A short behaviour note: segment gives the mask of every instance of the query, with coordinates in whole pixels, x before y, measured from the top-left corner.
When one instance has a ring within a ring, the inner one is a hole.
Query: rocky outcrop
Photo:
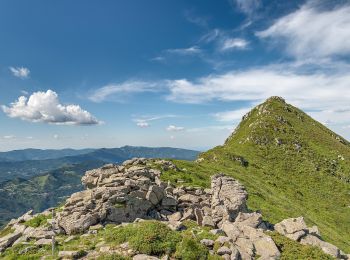
[[[293,240],[300,242],[301,244],[315,246],[319,248],[324,252],[336,258],[341,259],[348,259],[348,257],[345,253],[340,250],[335,246],[329,243],[322,240],[321,235],[316,225],[308,229],[303,217],[299,217],[297,218],[292,218],[286,219],[278,223],[274,226],[276,231],[285,236]]]
[[[13,231],[0,239],[0,251],[4,251],[7,247],[29,241],[35,241],[34,245],[39,246],[48,245],[54,236],[58,234],[64,234],[68,235],[86,233],[94,234],[106,224],[113,223],[117,225],[127,222],[137,222],[146,219],[153,219],[165,222],[172,230],[180,230],[185,228],[182,222],[188,220],[195,220],[198,225],[210,227],[210,233],[220,236],[215,241],[203,238],[200,242],[213,252],[215,246],[215,253],[225,259],[273,259],[279,259],[281,254],[275,243],[269,235],[269,230],[273,230],[273,225],[263,221],[261,213],[249,211],[246,204],[248,195],[244,187],[237,181],[230,177],[223,174],[214,175],[211,179],[211,189],[205,189],[198,187],[175,187],[161,180],[162,169],[168,169],[177,170],[176,166],[168,161],[137,158],[125,162],[121,165],[108,164],[100,168],[86,172],[82,180],[87,189],[83,191],[72,194],[57,214],[54,219],[47,219],[47,225],[34,228],[23,224],[36,217],[31,210],[21,217],[10,222],[7,227]],[[345,254],[334,246],[322,240],[317,227],[308,228],[303,217],[284,220],[274,226],[275,230],[281,234],[302,244],[314,245],[320,248],[326,253],[338,258],[347,259]],[[159,259],[154,257],[140,254],[131,250],[126,250],[126,254],[137,259]],[[64,251],[59,254],[66,257],[76,254],[76,251]],[[40,214],[50,218],[51,209]],[[99,252],[93,251],[87,253],[93,257],[98,256]],[[110,251],[106,248],[100,248],[100,253]]]

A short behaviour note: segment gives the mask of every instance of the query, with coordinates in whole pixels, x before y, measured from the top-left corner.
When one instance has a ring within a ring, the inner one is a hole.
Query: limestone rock
[[[17,232],[13,232],[15,233],[11,233],[5,236],[0,238],[0,252],[2,252],[8,247],[12,245],[22,234],[23,233]]]
[[[151,256],[144,254],[137,254],[139,255],[135,255],[133,258],[133,260],[159,260],[159,258],[152,256]]]
[[[302,230],[307,229],[307,227],[303,217],[299,217],[297,218],[292,218],[286,219],[282,221],[275,225],[275,230],[279,233],[283,235],[289,234],[293,234],[294,233]]]
[[[227,220],[234,221],[237,216],[239,212],[245,212],[247,209],[246,203],[247,197],[247,193],[244,187],[237,181],[230,177],[226,176],[222,174],[219,174],[212,177],[211,181],[212,197],[211,207],[212,211],[212,217],[215,224]]]
[[[310,245],[318,247],[322,249],[322,251],[336,258],[339,258],[340,256],[340,250],[335,246],[327,242],[323,241],[317,237],[312,235],[308,235],[301,239],[300,243],[306,245]]]
[[[217,251],[217,254],[222,256],[223,255],[227,255],[225,254],[230,255],[231,255],[232,252],[231,249],[225,246],[222,246],[224,247],[220,247]]]
[[[203,239],[199,242],[202,244],[208,247],[213,247],[214,243],[214,241],[210,239]]]

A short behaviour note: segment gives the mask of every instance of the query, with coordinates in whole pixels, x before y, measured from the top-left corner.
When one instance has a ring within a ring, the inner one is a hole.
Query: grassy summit
[[[304,216],[309,225],[314,224],[318,226],[324,238],[345,251],[350,252],[350,144],[345,140],[300,110],[286,103],[282,98],[273,97],[256,107],[245,116],[233,134],[226,140],[224,145],[216,147],[200,155],[197,162],[174,161],[182,171],[178,172],[167,171],[162,178],[181,184],[207,186],[209,182],[210,175],[220,172],[230,175],[241,181],[246,187],[250,196],[248,202],[249,207],[254,210],[259,210],[270,222],[275,223],[289,217]]]

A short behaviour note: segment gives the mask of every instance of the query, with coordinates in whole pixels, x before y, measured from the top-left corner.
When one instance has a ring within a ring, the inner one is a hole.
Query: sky
[[[270,96],[281,96],[345,138],[350,139],[350,1],[308,0],[304,1],[254,0],[130,0],[126,1],[116,0],[59,0],[1,0],[0,7],[0,151],[28,148],[82,148],[119,147],[124,145],[147,146],[166,146],[205,150],[223,143],[240,121],[243,115]]]

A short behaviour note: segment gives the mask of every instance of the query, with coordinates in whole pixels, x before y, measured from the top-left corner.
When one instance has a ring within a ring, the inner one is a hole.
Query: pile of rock
[[[121,166],[110,164],[98,169],[88,171],[82,179],[83,184],[89,189],[74,194],[67,200],[63,211],[59,213],[58,224],[67,234],[71,234],[83,232],[93,225],[100,223],[112,223],[119,224],[125,222],[132,222],[137,218],[169,221],[169,225],[175,229],[180,229],[182,220],[195,219],[199,225],[216,227],[226,220],[234,220],[239,212],[246,211],[246,204],[247,194],[243,186],[233,179],[222,175],[213,176],[211,189],[207,189],[188,187],[174,187],[169,183],[165,183],[160,180],[161,171],[150,167],[149,160],[143,159],[126,160]],[[176,169],[171,163],[163,160],[154,162],[164,168]]]
[[[97,226],[101,228],[106,224],[113,223],[117,225],[137,221],[141,219],[154,219],[166,222],[171,229],[178,230],[184,228],[182,222],[186,220],[195,220],[199,225],[210,227],[213,234],[221,236],[215,241],[204,238],[201,242],[213,253],[216,244],[215,253],[226,259],[254,259],[259,256],[259,259],[279,259],[281,253],[267,231],[274,230],[273,225],[263,221],[260,213],[248,211],[246,203],[248,195],[244,187],[237,181],[230,177],[220,174],[214,175],[211,180],[211,188],[207,189],[192,187],[175,187],[160,180],[162,170],[177,170],[176,166],[169,161],[138,158],[126,161],[121,165],[110,164],[97,169],[86,172],[82,180],[87,189],[72,195],[67,199],[62,211],[57,214],[55,228],[44,227],[32,228],[22,224],[36,216],[29,212],[17,219],[10,222],[7,227],[13,229],[10,234],[0,239],[0,252],[13,245],[35,239],[37,245],[50,244],[52,235],[61,233],[70,235],[79,233],[90,232]],[[346,255],[337,248],[321,239],[317,227],[308,228],[302,218],[287,219],[275,225],[275,230],[284,235],[303,244],[307,244],[317,246],[327,253],[339,259],[349,259]],[[50,214],[49,210],[40,214]],[[138,259],[148,259],[137,255]],[[75,252],[65,252],[65,254],[72,254]]]

